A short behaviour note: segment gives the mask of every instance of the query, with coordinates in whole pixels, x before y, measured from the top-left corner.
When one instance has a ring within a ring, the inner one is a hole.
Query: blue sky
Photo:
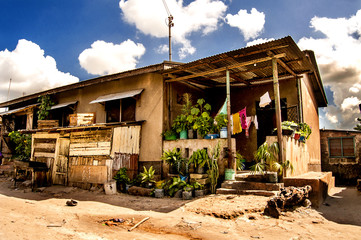
[[[0,102],[13,98],[54,87],[103,75],[158,63],[168,59],[167,45],[168,41],[168,30],[166,24],[167,13],[161,0],[78,0],[74,1],[36,0],[0,0]],[[356,107],[361,101],[361,23],[361,0],[339,0],[335,1],[319,0],[272,0],[247,1],[239,0],[196,0],[192,1],[166,0],[171,13],[174,17],[173,40],[173,61],[186,62],[243,47],[252,44],[280,38],[290,35],[301,48],[314,50],[317,58],[329,101],[329,107],[320,110],[321,127],[349,129],[356,124],[355,119],[361,114]],[[12,78],[8,97],[9,78]]]

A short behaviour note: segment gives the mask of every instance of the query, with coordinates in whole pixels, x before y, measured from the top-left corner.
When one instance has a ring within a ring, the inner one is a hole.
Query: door
[[[68,171],[69,153],[70,139],[68,138],[59,138],[58,142],[57,151],[58,149],[55,159],[53,170],[53,184],[66,185],[67,185],[68,179]]]

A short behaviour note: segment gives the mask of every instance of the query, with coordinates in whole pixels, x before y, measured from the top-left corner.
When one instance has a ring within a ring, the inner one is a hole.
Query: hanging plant
[[[38,117],[38,120],[45,120],[47,119],[49,115],[49,111],[54,104],[55,104],[51,99],[49,95],[43,95],[45,96],[41,96],[38,98],[38,102],[40,102],[39,109],[37,113]]]

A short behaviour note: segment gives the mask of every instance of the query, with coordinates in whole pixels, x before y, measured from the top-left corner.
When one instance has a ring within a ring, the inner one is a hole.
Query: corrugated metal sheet
[[[98,97],[97,99],[90,102],[90,104],[98,103],[115,100],[122,99],[130,97],[133,97],[137,95],[141,94],[141,92],[145,89],[136,89],[138,90],[134,90],[123,92],[111,94]]]

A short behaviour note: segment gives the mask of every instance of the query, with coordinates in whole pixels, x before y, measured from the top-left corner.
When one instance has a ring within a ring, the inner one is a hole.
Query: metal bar
[[[281,114],[280,97],[279,86],[278,75],[277,60],[278,59],[274,58],[272,59],[273,77],[274,96],[275,102],[276,117],[277,129],[277,136],[279,148],[279,159],[282,164],[283,164],[283,148],[282,137]],[[285,174],[285,171],[283,171],[283,178]]]

